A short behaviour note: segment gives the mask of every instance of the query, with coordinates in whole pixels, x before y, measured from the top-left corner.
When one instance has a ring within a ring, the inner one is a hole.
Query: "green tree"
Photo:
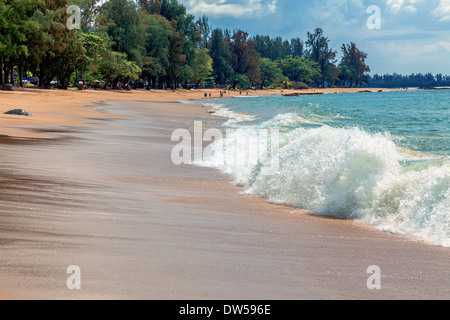
[[[250,79],[246,76],[242,74],[236,74],[233,80],[234,87],[236,90],[236,88],[244,90],[249,88],[251,83]]]
[[[192,64],[192,69],[193,71],[192,78],[188,80],[194,82],[197,89],[201,85],[212,82],[213,68],[213,61],[209,54],[209,50],[205,48],[198,50],[196,50],[195,57]]]
[[[291,41],[291,56],[294,57],[298,57],[302,58],[304,54],[304,45],[303,41],[299,38],[298,37],[296,38],[292,38]]]
[[[302,58],[296,57],[287,57],[281,61],[281,68],[284,75],[288,77],[290,81],[302,82],[308,84],[314,83],[315,82],[322,77],[320,72],[320,68],[319,64],[313,61]]]
[[[350,87],[354,81],[356,86],[359,86],[363,83],[367,83],[368,79],[368,75],[365,73],[370,72],[370,68],[365,62],[368,54],[362,51],[357,48],[355,43],[351,42],[350,44],[343,44],[341,48],[343,55],[340,65],[348,73],[347,68],[352,73],[352,77],[346,79],[350,81]]]
[[[283,73],[278,63],[267,58],[261,58],[260,64],[261,76],[261,90],[265,87],[274,86],[280,86],[283,82],[289,80]]]
[[[175,32],[171,23],[165,18],[160,15],[154,14],[148,14],[145,18],[145,22],[147,26],[145,49],[146,52],[143,61],[143,76],[153,88],[162,87],[163,79],[167,74],[170,66],[170,39],[173,33]]]
[[[77,36],[82,45],[82,50],[79,50],[80,56],[76,67],[80,70],[80,79],[84,81],[84,75],[85,71],[89,71],[87,72],[96,78],[98,75],[98,66],[101,62],[108,48],[107,43],[104,39],[99,36],[92,33],[86,33],[80,30],[77,32]]]
[[[343,86],[347,86],[352,87],[353,83],[355,82],[357,78],[356,69],[353,68],[344,63],[345,64],[341,63],[339,66],[340,70],[339,79]]]
[[[170,43],[169,46],[169,66],[167,74],[166,81],[167,85],[173,89],[177,89],[180,81],[180,77],[183,73],[186,60],[186,56],[184,53],[184,49],[185,39],[182,32],[176,31],[171,34],[169,38]],[[175,19],[171,21],[174,30],[178,29],[177,28]]]
[[[143,17],[139,14],[137,4],[130,0],[109,0],[102,5],[99,11],[99,16],[97,20],[98,27],[106,31],[106,32],[112,41],[112,49],[113,51],[126,53],[129,59],[141,64],[142,60],[145,55],[145,50],[144,45],[146,32],[145,31],[145,25],[143,22]]]
[[[256,35],[252,39],[255,43],[255,50],[264,58],[268,58],[274,61],[285,58],[286,56],[291,55],[292,50],[291,45],[288,40],[284,40],[280,37],[271,38],[270,36],[266,36]]]
[[[162,5],[160,1],[158,0],[139,0],[140,5],[142,9],[146,11],[150,14],[155,15],[160,15],[161,13]]]
[[[230,49],[231,51],[231,63],[234,70],[237,74],[245,75],[251,82],[253,84],[260,82],[260,61],[258,52],[255,49],[256,44],[253,40],[247,41],[248,33],[241,30],[235,30],[231,39]],[[233,84],[233,88],[235,88],[237,84],[236,79]]]
[[[66,26],[67,16],[66,9],[68,6],[68,0],[46,0],[40,3],[32,17],[33,23],[36,27],[31,30],[29,34],[27,44],[29,56],[27,60],[31,70],[39,75],[39,86],[43,88],[49,86],[51,81],[61,72],[61,65],[64,65],[68,62],[61,58],[66,49],[70,48],[74,40],[73,35],[76,30],[69,30]],[[68,65],[69,69],[73,65]]]
[[[58,56],[54,57],[54,63],[52,71],[57,79],[60,88],[67,89],[71,76],[76,69],[81,67],[83,69],[86,65],[86,61],[90,60],[86,55],[86,50],[81,39],[77,35],[75,30],[71,30],[67,35],[65,39],[65,43],[66,47]]]
[[[321,76],[319,83],[323,88],[326,82],[330,77],[334,70],[333,66],[336,61],[337,52],[329,48],[329,39],[323,35],[323,30],[320,28],[316,28],[313,33],[308,32],[307,35],[308,41],[307,39],[306,45],[308,49],[308,58],[319,64]]]
[[[2,0],[0,3],[0,86],[8,82],[12,83],[14,66],[17,64],[19,71],[20,84],[24,63],[29,54],[28,40],[33,32],[40,27],[33,17],[34,12],[38,9],[38,5],[42,5],[42,2],[35,0],[22,0],[8,1]]]
[[[227,44],[223,31],[220,29],[214,29],[211,35],[210,46],[210,55],[213,60],[213,75],[216,83],[220,85],[226,84],[231,78],[234,73],[233,69],[230,64],[231,56],[230,48]]]
[[[211,32],[211,26],[209,25],[209,21],[208,17],[204,15],[199,19],[196,22],[196,26],[198,34],[201,36],[202,40],[200,44],[199,49],[206,48],[208,48],[210,42]]]
[[[137,64],[133,61],[129,61],[125,53],[121,53],[117,52],[107,51],[104,57],[99,65],[99,73],[105,81],[103,87],[106,88],[110,83],[115,84],[122,80],[128,81],[129,80],[137,80],[139,77],[139,73],[142,71]]]

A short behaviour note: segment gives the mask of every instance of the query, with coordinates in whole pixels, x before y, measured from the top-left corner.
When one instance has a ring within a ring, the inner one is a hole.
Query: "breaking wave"
[[[435,245],[450,247],[450,158],[445,156],[425,157],[414,157],[414,153],[408,153],[398,147],[389,133],[369,133],[357,127],[341,128],[334,128],[324,125],[316,127],[305,127],[301,124],[320,124],[316,119],[306,119],[294,114],[279,114],[273,119],[254,126],[242,126],[225,137],[223,148],[218,148],[212,156],[210,163],[231,175],[236,183],[243,186],[249,193],[267,198],[270,202],[302,207],[318,215],[334,216],[339,218],[359,220],[388,232],[410,236]],[[241,157],[253,153],[243,149],[255,148],[257,144],[239,144],[238,141],[252,141],[259,130],[279,129],[279,148],[258,161],[232,161],[228,163],[214,160],[227,158],[224,153],[229,152],[231,144],[236,148],[234,152]],[[277,171],[268,170],[277,159]]]

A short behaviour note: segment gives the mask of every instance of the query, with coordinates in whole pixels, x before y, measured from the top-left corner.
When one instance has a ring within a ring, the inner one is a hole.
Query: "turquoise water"
[[[358,127],[365,131],[372,133],[387,131],[393,136],[399,146],[421,152],[442,155],[450,155],[450,90],[442,90],[438,91],[406,91],[375,93],[347,93],[292,97],[271,96],[254,98],[246,97],[217,102],[236,112],[253,114],[261,121],[267,121],[279,114],[294,114],[301,117],[310,122],[301,124],[304,127],[309,127],[325,125],[337,128],[350,127]]]
[[[345,219],[356,219],[385,231],[405,235],[441,246],[450,247],[450,90],[436,91],[405,91],[374,93],[348,93],[293,97],[273,96],[250,97],[244,96],[231,99],[210,100],[210,106],[216,109],[216,115],[226,117],[223,126],[235,129],[225,139],[224,146],[236,145],[238,157],[245,158],[251,145],[239,144],[239,141],[246,140],[258,130],[275,129],[279,130],[279,150],[255,162],[209,162],[233,177],[236,183],[243,186],[248,193],[264,197],[269,201],[305,208],[318,215],[329,215]],[[278,162],[277,172],[268,174],[268,169],[276,158]],[[218,148],[212,157],[224,158],[225,148]]]

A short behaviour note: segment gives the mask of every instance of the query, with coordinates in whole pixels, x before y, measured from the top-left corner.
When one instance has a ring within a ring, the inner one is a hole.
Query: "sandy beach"
[[[206,93],[219,98],[218,90],[169,91],[65,91],[28,89],[0,93],[0,135],[7,136],[2,138],[0,177],[0,299],[264,299],[285,300],[320,299],[450,299],[450,250],[375,230],[356,222],[315,216],[300,208],[271,204],[264,199],[248,195],[227,176],[214,169],[188,165],[175,166],[169,159],[175,143],[170,140],[174,129],[185,128],[192,132],[194,120],[201,120],[213,127],[221,122],[199,104],[183,104],[176,101],[202,99]],[[81,271],[81,290],[69,290],[66,284],[68,278],[67,267],[78,265]],[[381,269],[381,290],[369,290],[367,268],[374,265]],[[2,113],[15,108],[26,109],[33,117],[9,116]],[[281,94],[281,91],[253,91],[248,94]],[[329,93],[347,89],[325,89]],[[231,91],[227,98],[240,93]]]
[[[220,90],[216,89],[206,90],[153,90],[149,91],[143,90],[122,91],[86,90],[58,90],[24,89],[15,88],[15,91],[0,91],[0,134],[18,138],[50,138],[49,131],[64,127],[77,126],[81,125],[85,119],[94,118],[100,116],[91,108],[87,108],[91,103],[101,101],[142,101],[165,102],[176,102],[182,100],[196,100],[205,99],[205,93],[212,98],[220,98]],[[299,93],[299,90],[273,90],[239,91],[230,90],[225,93],[224,98],[242,95],[265,95]],[[363,91],[363,89],[343,88],[318,89],[302,90],[301,93],[314,93],[321,92],[326,93]],[[24,109],[34,117],[15,116],[2,114],[13,109]],[[116,115],[102,114],[103,118],[110,118]],[[48,134],[40,132],[44,127]],[[376,92],[378,88],[370,90]],[[381,89],[385,91],[394,89]]]

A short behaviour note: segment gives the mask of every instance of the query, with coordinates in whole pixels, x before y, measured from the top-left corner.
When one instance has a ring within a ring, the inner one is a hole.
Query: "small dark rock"
[[[19,115],[32,117],[33,116],[24,110],[22,109],[14,109],[9,111],[8,111],[3,114],[15,115]]]

